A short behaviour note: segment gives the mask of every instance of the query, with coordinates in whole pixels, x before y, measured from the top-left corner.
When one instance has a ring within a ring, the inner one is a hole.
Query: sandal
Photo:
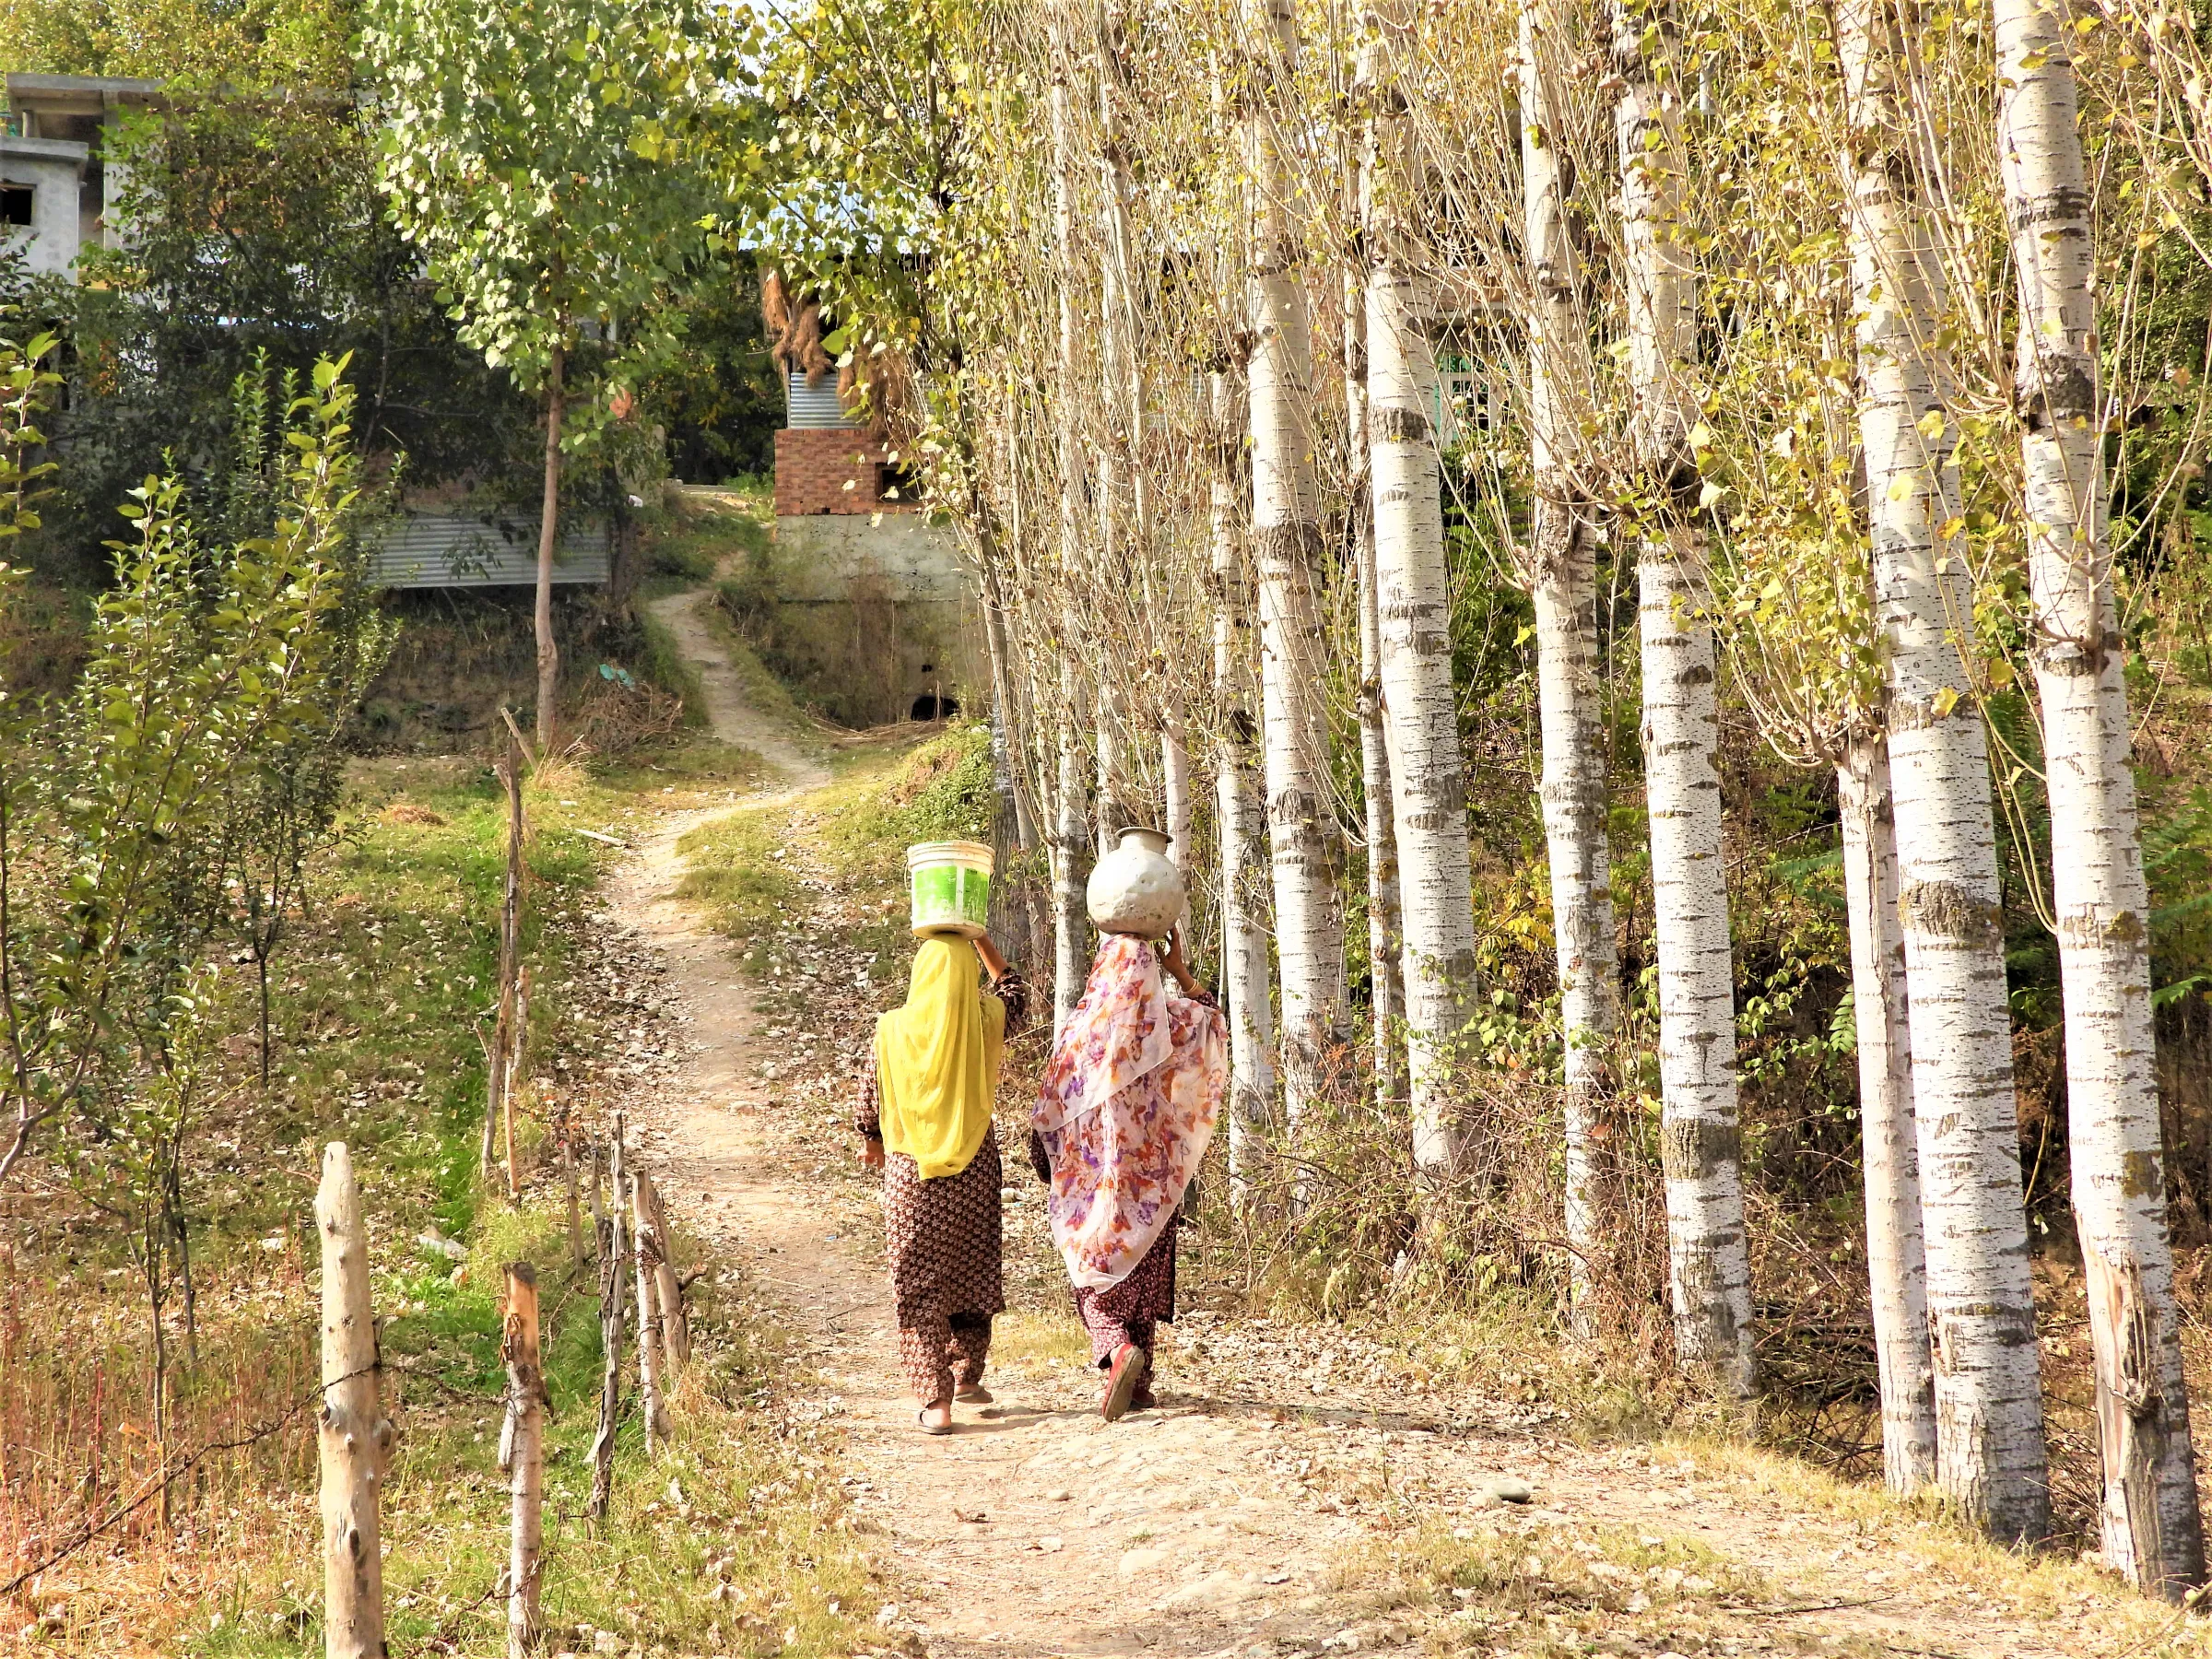
[[[988,1405],[995,1403],[995,1396],[980,1382],[960,1388],[953,1396],[957,1402],[976,1405]]]
[[[917,1425],[925,1435],[942,1436],[953,1433],[953,1424],[948,1420],[942,1423],[932,1422],[929,1416],[932,1406],[924,1406],[916,1414]]]
[[[1144,1350],[1125,1342],[1114,1352],[1109,1379],[1100,1408],[1102,1418],[1108,1422],[1116,1421],[1127,1412],[1135,1391],[1146,1380],[1149,1368],[1149,1359]]]

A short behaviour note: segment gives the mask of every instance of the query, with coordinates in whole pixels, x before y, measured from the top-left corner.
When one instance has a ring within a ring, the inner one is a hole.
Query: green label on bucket
[[[964,919],[960,898],[960,867],[953,865],[936,865],[917,868],[912,874],[912,916],[915,925],[932,923],[950,923]]]
[[[963,919],[979,927],[987,925],[988,911],[989,877],[981,872],[962,866],[960,870],[960,906]]]

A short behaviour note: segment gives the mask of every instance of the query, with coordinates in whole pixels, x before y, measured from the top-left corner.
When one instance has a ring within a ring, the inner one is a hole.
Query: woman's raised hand
[[[1008,971],[1007,961],[987,933],[976,936],[974,946],[980,959],[994,982],[1004,978]]]
[[[1184,954],[1182,929],[1179,924],[1171,928],[1167,937],[1163,965],[1174,978],[1186,994],[1194,994],[1197,988],[1196,977],[1190,968]]]

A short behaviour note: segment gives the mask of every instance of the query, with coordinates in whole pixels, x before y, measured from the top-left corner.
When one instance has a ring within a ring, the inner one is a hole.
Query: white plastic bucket
[[[990,883],[994,863],[992,847],[979,842],[959,841],[923,843],[909,847],[906,856],[910,873],[911,930],[917,935],[948,931],[969,938],[981,937],[987,930]]]

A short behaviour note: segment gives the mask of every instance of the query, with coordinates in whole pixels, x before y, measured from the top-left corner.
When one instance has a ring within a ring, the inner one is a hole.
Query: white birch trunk
[[[1540,794],[1546,830],[1561,1011],[1565,1159],[1564,1228],[1570,1253],[1570,1331],[1585,1342],[1597,1335],[1590,1297],[1606,1231],[1601,1219],[1602,1142],[1594,1133],[1611,1082],[1611,1056],[1618,1028],[1618,951],[1610,881],[1606,729],[1599,676],[1594,543],[1579,516],[1564,507],[1547,507],[1542,516],[1550,545],[1538,542],[1533,596],[1536,632],[1539,711],[1543,753]]]
[[[1299,33],[1291,0],[1252,0],[1251,25],[1257,41],[1256,97],[1249,123],[1253,218],[1249,389],[1253,477],[1252,530],[1258,580],[1265,771],[1279,971],[1288,1127],[1295,1135],[1319,1086],[1322,1058],[1339,1035],[1345,991],[1343,923],[1330,794],[1324,688],[1326,648],[1314,593],[1321,536],[1313,459],[1312,336],[1299,265],[1299,229],[1292,211],[1298,187],[1289,129],[1303,114],[1291,106]]]
[[[1368,440],[1367,296],[1365,273],[1355,260],[1345,266],[1343,321],[1350,532],[1358,585],[1360,665],[1356,712],[1360,737],[1374,1087],[1378,1104],[1387,1110],[1408,1100],[1406,1061],[1401,1027],[1405,1015],[1400,887],[1391,793],[1392,760],[1382,698],[1371,468]],[[1364,140],[1348,171],[1347,187],[1356,221],[1364,215],[1370,163]],[[1371,76],[1363,64],[1358,98],[1370,95]]]
[[[1937,1443],[1933,1359],[1928,1333],[1925,1266],[1911,1069],[1910,1018],[1903,942],[1897,912],[1898,878],[1893,804],[1886,737],[1877,729],[1864,725],[1851,732],[1836,768],[1852,963],[1871,1304],[1877,1347],[1887,1485],[1898,1496],[1910,1496],[1934,1482]]]
[[[2067,11],[2016,0],[1995,0],[2000,156],[2020,297],[2015,394],[2021,432],[2033,632],[2030,649],[2041,713],[2052,833],[2053,900],[2061,960],[2073,1201],[2088,1277],[2103,1478],[2102,1541],[2105,1562],[2140,1587],[2176,1601],[2205,1579],[2205,1559],[2167,1214],[2150,997],[2148,904],[2133,778],[2124,647],[2115,612],[2107,535],[2094,244]]]
[[[1057,794],[1051,853],[1054,927],[1054,1030],[1056,1036],[1080,1000],[1089,963],[1089,930],[1085,900],[1088,801],[1083,748],[1084,699],[1076,660],[1077,634],[1072,601],[1063,616]],[[1053,7],[1053,77],[1050,94],[1058,314],[1058,383],[1055,401],[1059,473],[1059,539],[1063,582],[1071,582],[1083,556],[1079,521],[1083,460],[1074,393],[1077,358],[1074,219],[1074,137],[1065,7]]]
[[[1273,1128],[1276,1082],[1267,934],[1261,898],[1264,816],[1252,750],[1255,726],[1252,712],[1252,626],[1250,593],[1240,538],[1242,417],[1233,373],[1216,371],[1211,382],[1215,465],[1211,494],[1211,580],[1214,606],[1214,680],[1218,728],[1214,757],[1222,912],[1222,946],[1231,1066],[1228,1135],[1231,1204],[1241,1213]]]
[[[1910,119],[1895,93],[1898,19],[1868,0],[1851,0],[1838,14],[1856,165],[1851,233],[1861,380],[1859,422],[1865,470],[1877,617],[1888,660],[1889,749],[1912,1055],[1912,1088],[1936,1390],[1938,1488],[1976,1524],[2001,1539],[2041,1538],[2049,1529],[2049,1504],[2039,1365],[2020,1171],[1986,742],[1953,628],[1970,611],[1970,582],[1954,527],[1957,482],[1933,341],[1945,310],[1942,273],[1917,194]]]
[[[1602,1166],[1596,1113],[1609,1083],[1608,1062],[1618,1025],[1618,962],[1610,878],[1606,726],[1599,677],[1594,546],[1578,472],[1580,394],[1589,382],[1588,332],[1577,300],[1578,273],[1566,212],[1566,183],[1557,135],[1562,125],[1559,54],[1572,47],[1552,0],[1523,0],[1518,15],[1524,250],[1528,261],[1527,374],[1533,485],[1531,538],[1543,752],[1542,786],[1564,1043],[1564,1231],[1570,1253],[1570,1330],[1585,1341],[1596,1335],[1589,1292],[1604,1247],[1598,1187]]]
[[[1192,811],[1189,749],[1180,726],[1171,720],[1163,722],[1160,733],[1164,828],[1170,839],[1168,856],[1182,870],[1194,868],[1190,842],[1192,832]]]
[[[1877,613],[1888,663],[1889,749],[1912,1053],[1912,1088],[1936,1385],[1938,1488],[1975,1524],[2000,1539],[2041,1538],[2050,1527],[2036,1331],[2020,1173],[1997,866],[1985,737],[1954,629],[1971,611],[1970,576],[1954,526],[1958,486],[1933,341],[1945,310],[1941,271],[1914,189],[1909,122],[1890,90],[1894,22],[1865,0],[1853,0],[1839,12],[1858,166],[1850,226],[1860,371],[1859,428],[1865,468]]]
[[[1466,1021],[1476,951],[1465,783],[1452,665],[1449,594],[1436,438],[1430,411],[1438,406],[1435,360],[1409,260],[1418,232],[1410,220],[1415,179],[1393,51],[1410,29],[1411,6],[1400,2],[1375,7],[1384,30],[1374,119],[1375,177],[1368,223],[1371,259],[1365,298],[1376,609],[1382,701],[1391,738],[1393,824],[1403,890],[1404,982],[1410,1055],[1410,1096],[1416,1163],[1433,1182],[1450,1179],[1461,1152],[1450,1109],[1451,1052]]]
[[[1686,418],[1695,357],[1690,268],[1677,233],[1687,159],[1679,135],[1680,90],[1662,85],[1652,45],[1673,41],[1672,20],[1624,6],[1614,13],[1613,64],[1621,86],[1615,112],[1628,285],[1629,363],[1635,402],[1630,436],[1641,491],[1658,503],[1641,542],[1639,570],[1644,742],[1661,1030],[1662,1136],[1677,1357],[1685,1367],[1710,1371],[1726,1391],[1746,1395],[1754,1382],[1748,1259],[1741,1186],[1733,971],[1717,759],[1719,735],[1713,636],[1696,571],[1697,534],[1673,500],[1691,469]]]

